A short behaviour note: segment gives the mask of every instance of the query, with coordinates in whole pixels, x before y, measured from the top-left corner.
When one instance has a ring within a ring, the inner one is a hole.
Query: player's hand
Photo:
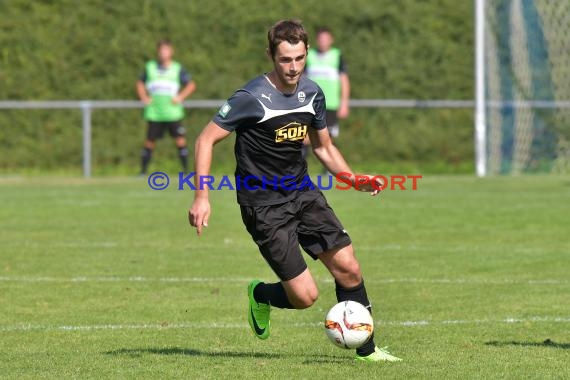
[[[171,101],[172,103],[173,104],[177,104],[175,105],[182,103],[182,101],[181,97],[177,95],[178,96],[174,96]]]
[[[354,180],[354,188],[359,191],[365,192],[369,192],[371,196],[375,196],[382,192],[384,185],[383,180],[379,178],[372,175],[362,174],[358,174],[360,175],[355,175]]]
[[[147,97],[141,99],[141,100],[144,105],[148,105],[151,104],[152,100],[152,98],[147,96]]]
[[[345,119],[349,116],[350,110],[348,103],[344,102],[343,102],[340,106],[337,112],[337,117],[340,119]]]
[[[193,203],[188,213],[188,217],[190,225],[196,228],[197,234],[199,237],[202,232],[202,227],[207,227],[210,214],[210,206],[209,202],[207,198],[196,198]]]

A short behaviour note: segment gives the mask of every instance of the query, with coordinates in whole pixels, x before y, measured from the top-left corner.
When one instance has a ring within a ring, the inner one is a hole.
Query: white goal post
[[[475,0],[475,137],[476,171],[478,176],[501,174],[517,174],[529,172],[570,172],[570,0]]]

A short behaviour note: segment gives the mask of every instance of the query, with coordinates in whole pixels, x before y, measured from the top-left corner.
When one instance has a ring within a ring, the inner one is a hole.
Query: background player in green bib
[[[336,138],[339,134],[339,126],[338,119],[345,119],[349,114],[350,83],[344,60],[340,50],[333,46],[334,40],[332,33],[328,28],[323,27],[318,29],[316,39],[317,48],[311,48],[308,53],[306,67],[306,72],[309,78],[317,83],[324,92],[326,100],[326,116],[328,128],[331,137]]]
[[[148,132],[141,155],[142,160],[141,167],[141,174],[145,174],[152,155],[156,140],[161,139],[166,129],[173,138],[174,137],[184,172],[187,172],[188,151],[184,128],[181,123],[184,116],[183,101],[195,91],[196,86],[189,73],[177,62],[172,59],[174,51],[171,42],[167,40],[160,40],[157,45],[157,60],[152,60],[146,63],[145,68],[136,85],[137,93],[141,101],[145,104],[144,117],[148,122]]]

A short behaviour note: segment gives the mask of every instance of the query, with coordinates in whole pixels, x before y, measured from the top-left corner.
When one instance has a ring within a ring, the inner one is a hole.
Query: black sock
[[[146,147],[143,147],[141,154],[141,173],[144,174],[146,173],[148,165],[151,159],[152,155],[152,150]]]
[[[178,150],[180,160],[183,168],[183,172],[186,173],[187,173],[188,159],[188,151],[187,146],[183,146],[185,147],[179,147]]]
[[[294,308],[288,299],[284,288],[281,282],[275,283],[261,283],[257,285],[254,289],[254,298],[256,302],[261,303],[269,304],[274,307],[286,309],[294,309]]]
[[[338,302],[347,301],[354,301],[360,303],[366,307],[371,313],[372,311],[371,305],[363,282],[361,282],[360,284],[352,288],[345,288],[341,287],[337,282],[336,285],[336,289],[335,289]],[[357,354],[361,356],[365,356],[369,355],[374,352],[375,348],[374,335],[372,335],[370,339],[362,346],[356,350]]]

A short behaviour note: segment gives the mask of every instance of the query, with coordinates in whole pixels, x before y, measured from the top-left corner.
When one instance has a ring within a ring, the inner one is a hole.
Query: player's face
[[[304,71],[306,60],[307,48],[303,42],[292,44],[286,41],[282,41],[277,47],[273,60],[277,79],[286,90],[294,90],[300,78]]]
[[[172,46],[168,45],[160,45],[157,52],[159,61],[162,62],[169,62],[172,58],[173,54],[173,50]]]
[[[334,41],[333,37],[332,36],[329,32],[322,32],[317,35],[317,46],[319,51],[324,52],[328,51],[331,47]]]

